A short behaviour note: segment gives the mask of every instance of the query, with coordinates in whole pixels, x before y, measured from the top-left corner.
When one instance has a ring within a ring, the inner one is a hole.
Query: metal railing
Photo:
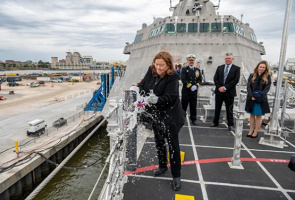
[[[137,93],[132,90],[125,90],[124,93],[123,98],[117,101],[115,100],[109,100],[109,112],[106,116],[108,120],[107,130],[110,137],[110,153],[105,163],[109,163],[109,171],[107,179],[104,187],[100,195],[99,199],[109,199],[107,200],[116,199],[122,199],[123,197],[122,191],[124,183],[126,182],[127,176],[123,173],[126,171],[135,171],[137,167],[137,148],[136,144],[137,138],[137,117],[138,109],[136,105],[137,97]]]

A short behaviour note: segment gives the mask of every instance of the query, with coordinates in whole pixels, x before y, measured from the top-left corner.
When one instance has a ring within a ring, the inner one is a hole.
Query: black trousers
[[[186,112],[187,110],[188,104],[190,108],[190,119],[193,121],[197,119],[197,93],[193,93],[195,94],[182,94],[182,98],[181,101],[182,105],[182,109]]]
[[[178,134],[170,135],[168,129],[165,125],[156,123],[158,124],[153,124],[153,128],[155,136],[155,140],[157,152],[157,154],[159,161],[159,167],[162,168],[166,168],[168,163],[167,158],[167,153],[165,139],[166,137],[167,139],[169,149],[170,161],[171,173],[173,178],[177,178],[181,176],[181,165],[180,150],[179,143]]]
[[[233,126],[234,124],[233,113],[234,97],[230,97],[223,95],[215,95],[215,113],[213,123],[218,125],[219,123],[220,113],[223,102],[225,102],[226,110],[227,119],[228,123],[228,126]]]

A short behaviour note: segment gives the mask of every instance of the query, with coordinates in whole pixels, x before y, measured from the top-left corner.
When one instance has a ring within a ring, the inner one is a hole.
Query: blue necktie
[[[229,72],[229,66],[228,65],[224,66],[226,67],[224,74],[224,84],[225,82]]]

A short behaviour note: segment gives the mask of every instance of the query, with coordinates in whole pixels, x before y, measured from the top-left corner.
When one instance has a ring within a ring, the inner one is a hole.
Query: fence
[[[95,90],[93,89],[88,89],[90,90],[83,91],[79,93],[72,94],[64,97],[54,97],[54,101],[58,101],[58,102],[67,100],[78,97],[79,96],[83,95],[87,93],[92,92]]]

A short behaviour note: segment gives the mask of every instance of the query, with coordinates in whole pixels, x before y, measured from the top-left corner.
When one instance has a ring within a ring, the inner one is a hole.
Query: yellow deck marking
[[[175,194],[175,200],[195,200],[194,196],[184,195],[179,194]]]

